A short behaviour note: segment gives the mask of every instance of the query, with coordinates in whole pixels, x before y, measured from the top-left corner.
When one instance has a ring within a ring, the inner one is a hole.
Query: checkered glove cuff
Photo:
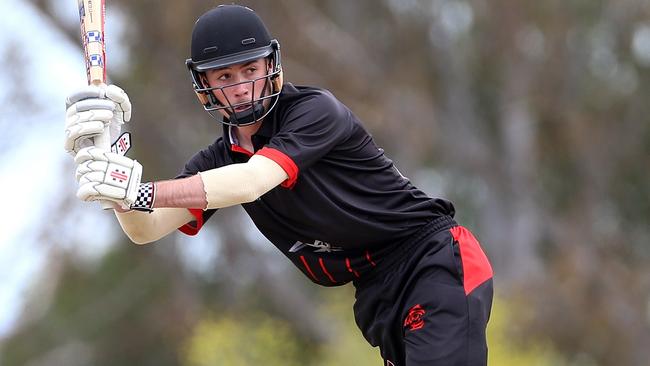
[[[149,182],[145,183],[140,183],[135,202],[131,206],[130,208],[135,210],[149,212],[153,212],[153,206],[155,198],[155,186],[153,182]]]

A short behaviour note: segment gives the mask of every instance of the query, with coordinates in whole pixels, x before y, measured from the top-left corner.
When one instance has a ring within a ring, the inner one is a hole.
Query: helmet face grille
[[[226,85],[219,87],[212,87],[204,82],[205,78],[203,71],[199,71],[191,64],[191,60],[187,60],[187,65],[191,75],[194,89],[201,103],[206,111],[215,119],[224,124],[236,126],[242,126],[252,124],[266,117],[275,106],[282,88],[282,68],[280,62],[280,53],[278,41],[273,40],[270,47],[272,51],[267,61],[272,68],[270,72],[265,75],[252,79]],[[226,90],[241,84],[251,84],[253,99],[242,103],[232,103],[226,96]],[[257,91],[254,83],[265,78],[265,81],[262,92],[259,98],[255,98]],[[219,93],[224,96],[226,100],[225,104],[219,102],[213,93]],[[250,107],[242,112],[236,112],[237,107]],[[225,119],[218,111],[223,111],[229,116]],[[270,98],[270,103],[267,103],[268,107],[264,107],[264,101]]]
[[[251,124],[263,119],[276,105],[282,86],[281,68],[279,43],[271,38],[269,32],[260,17],[249,8],[237,5],[221,5],[203,14],[197,21],[192,32],[191,57],[186,63],[192,77],[195,91],[201,103],[211,116],[221,122],[229,125],[240,126]],[[268,74],[259,78],[216,88],[205,85],[203,75],[205,71],[256,60],[261,58],[268,58],[273,68]],[[250,83],[253,87],[253,97],[255,93],[254,86],[256,80],[266,79],[261,96],[248,102],[236,104],[232,104],[227,100],[225,106],[217,100],[214,93],[221,93],[225,96],[224,90],[239,84]],[[223,111],[229,116],[225,119],[218,111]],[[249,107],[237,113],[237,107]],[[270,102],[264,103],[269,98]]]
[[[273,83],[269,81],[278,77],[280,71],[274,71],[261,77],[236,83],[221,87],[206,87],[202,89],[196,89],[197,93],[204,93],[209,96],[208,103],[204,104],[204,109],[213,117],[225,124],[236,126],[243,126],[252,124],[264,118],[273,108],[277,102],[280,90],[274,90]],[[253,97],[250,101],[235,103],[228,99],[225,90],[242,84],[250,84]],[[259,99],[254,97],[258,91],[255,89],[255,83],[263,78],[265,82]],[[226,104],[219,103],[212,91],[216,91],[223,94]],[[220,111],[224,111],[229,116],[225,119],[218,113],[214,113]],[[264,107],[264,102],[268,99],[272,99],[269,108]],[[236,111],[241,107],[246,109],[240,112]]]

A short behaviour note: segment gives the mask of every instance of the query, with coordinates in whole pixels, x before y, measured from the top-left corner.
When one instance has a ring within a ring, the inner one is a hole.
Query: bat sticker
[[[87,34],[86,42],[90,43],[93,42],[102,42],[102,37],[101,32],[97,31],[89,31]]]
[[[92,54],[94,55],[90,55],[89,60],[90,66],[103,66],[103,64],[102,55],[96,54]]]

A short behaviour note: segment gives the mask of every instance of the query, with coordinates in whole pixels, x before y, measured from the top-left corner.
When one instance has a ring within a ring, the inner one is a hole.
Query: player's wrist
[[[129,206],[130,209],[140,211],[149,212],[149,213],[153,211],[156,194],[156,184],[153,182],[146,182],[139,184],[135,201]]]

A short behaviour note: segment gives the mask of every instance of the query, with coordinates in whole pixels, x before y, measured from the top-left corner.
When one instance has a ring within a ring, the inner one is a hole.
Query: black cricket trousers
[[[452,366],[459,365],[468,366],[487,365],[486,327],[490,315],[493,293],[492,268],[480,245],[470,231],[454,222],[452,218],[446,216],[437,219],[428,224],[406,242],[397,247],[393,253],[382,261],[374,271],[354,283],[356,289],[354,311],[355,319],[364,336],[371,345],[379,347],[385,366],[428,366],[437,365]]]

